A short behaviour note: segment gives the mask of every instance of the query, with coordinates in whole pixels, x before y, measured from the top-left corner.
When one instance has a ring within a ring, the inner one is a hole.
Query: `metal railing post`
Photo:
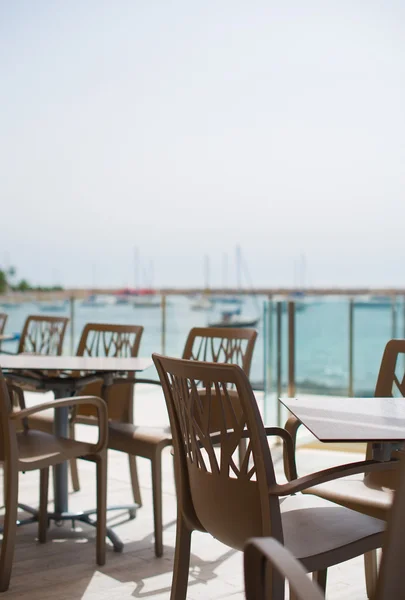
[[[268,307],[267,303],[268,302],[264,301],[263,306],[263,395],[263,418],[265,423],[267,423],[267,400],[266,402],[268,386],[267,377],[267,370],[268,354],[267,350],[268,346],[267,335],[268,327],[267,329]]]
[[[281,405],[279,399],[282,394],[282,304],[279,300],[277,303],[276,322],[276,353],[277,359],[276,366],[277,388],[276,407],[277,405],[277,425],[281,427]]]
[[[72,295],[69,299],[70,309],[70,352],[71,356],[73,356],[75,352],[74,333],[75,329],[74,325],[75,317],[75,299]]]
[[[264,321],[263,319],[264,327],[264,398],[263,417],[266,425],[268,422],[268,400],[267,396],[271,393],[272,385],[272,369],[271,365],[273,353],[272,348],[272,298],[270,295],[264,303]]]
[[[295,301],[289,301],[288,304],[288,397],[294,397],[296,392],[295,377]]]
[[[354,303],[353,298],[349,298],[349,346],[348,350],[349,354],[349,371],[348,394],[349,397],[353,397],[354,389],[354,384],[353,386],[354,378],[354,316]]]
[[[164,356],[166,353],[166,296],[164,293],[161,297],[161,351]]]

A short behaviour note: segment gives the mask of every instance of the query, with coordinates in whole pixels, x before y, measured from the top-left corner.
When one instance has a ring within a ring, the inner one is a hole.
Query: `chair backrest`
[[[47,355],[62,355],[64,336],[69,319],[64,317],[29,315],[26,319],[20,339],[18,349],[18,353],[26,352]]]
[[[257,336],[257,331],[253,329],[237,328],[203,327],[197,327],[190,330],[185,346],[183,354],[183,359],[195,360],[222,363],[228,363],[237,364],[243,369],[247,376],[249,376],[253,352]]]
[[[8,317],[9,316],[5,313],[0,313],[0,334],[3,334]]]
[[[377,397],[391,397],[399,395],[405,397],[405,362],[398,364],[398,357],[403,354],[403,361],[405,361],[405,339],[392,339],[386,344],[381,362],[374,395]]]
[[[376,397],[396,397],[401,396],[405,397],[405,340],[401,339],[393,339],[386,344],[381,362],[374,395]],[[367,473],[364,478],[365,482],[373,488],[377,486],[393,489],[396,489],[398,482],[398,470],[389,470],[385,471]],[[367,444],[367,458],[372,458],[372,444]],[[398,360],[402,355],[402,361]]]
[[[232,364],[238,364],[243,370],[249,376],[253,352],[257,336],[257,331],[253,329],[237,328],[197,327],[190,330],[185,346],[182,358],[188,360]],[[211,423],[212,431],[218,431],[222,419],[221,408],[219,404],[211,407]],[[236,392],[232,392],[234,410],[239,418],[241,413]],[[199,385],[199,394],[202,402],[204,402],[204,389]],[[241,457],[244,451],[245,442],[242,442],[240,447]]]
[[[77,356],[95,356],[100,357],[104,356],[117,357],[137,357],[143,332],[143,326],[89,323],[83,329],[77,351]],[[132,383],[125,384],[121,383],[108,388],[108,393],[105,399],[108,406],[108,414],[110,419],[128,422],[133,422],[133,395],[134,387]],[[102,381],[91,383],[80,391],[80,395],[89,395],[102,396]],[[97,415],[93,407],[82,405],[78,414],[87,415]]]
[[[282,534],[279,503],[276,497],[269,497],[268,490],[270,485],[275,482],[274,470],[261,416],[247,376],[239,366],[169,358],[152,354],[162,384],[169,415],[173,439],[178,506],[184,517],[196,529],[209,532],[215,537],[230,547],[242,549],[247,538],[253,535],[273,535],[282,542]],[[217,435],[212,436],[211,416],[215,405],[220,405],[223,418]],[[239,443],[245,434],[249,440],[243,462],[238,467],[236,457]],[[233,410],[233,398],[229,391],[230,386],[235,389],[240,403],[241,411],[239,415]],[[201,402],[199,391],[203,387],[205,402]]]

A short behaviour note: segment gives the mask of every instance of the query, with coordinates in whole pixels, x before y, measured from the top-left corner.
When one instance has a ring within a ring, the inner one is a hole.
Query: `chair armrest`
[[[394,459],[389,462],[384,462],[369,460],[345,464],[337,466],[313,473],[299,478],[286,484],[275,484],[269,487],[269,495],[282,496],[293,494],[314,486],[330,481],[349,476],[361,473],[375,471],[392,470],[398,468],[400,460]]]
[[[295,448],[293,440],[290,434],[287,430],[280,427],[265,427],[265,432],[267,436],[277,436],[281,438],[283,442],[283,453],[284,469],[286,477],[288,481],[295,480],[298,478],[295,459]]]
[[[93,396],[81,396],[47,402],[24,410],[14,412],[10,414],[10,419],[15,420],[25,419],[29,416],[45,410],[65,407],[67,408],[82,405],[92,405],[97,409],[99,430],[99,438],[97,444],[93,444],[94,448],[94,453],[97,453],[105,448],[106,448],[108,439],[108,420],[107,405],[103,399]]]
[[[298,430],[302,423],[299,419],[292,414],[287,420],[284,427],[288,432],[292,440],[293,449],[294,457],[294,463],[295,461],[295,456],[297,437]],[[288,476],[288,464],[290,459],[288,455],[288,451],[285,445],[284,450],[284,457],[283,455],[284,463],[284,467],[287,477],[290,481],[294,478]]]
[[[252,538],[245,543],[244,556],[245,590],[247,599],[261,598],[265,598],[265,592],[260,587],[265,572],[266,574],[265,563],[267,562],[285,579],[289,582],[290,587],[294,592],[296,600],[325,600],[318,585],[310,580],[300,562],[282,545],[275,538]]]

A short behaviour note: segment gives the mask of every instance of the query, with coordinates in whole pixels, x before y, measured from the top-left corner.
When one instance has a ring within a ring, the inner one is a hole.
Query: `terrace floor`
[[[158,559],[154,557],[151,488],[148,460],[138,459],[144,506],[138,510],[136,519],[128,520],[127,512],[109,513],[108,520],[126,545],[122,554],[115,553],[109,545],[106,565],[100,569],[95,563],[94,531],[87,526],[71,531],[69,522],[60,527],[51,524],[47,545],[39,545],[36,540],[36,524],[18,528],[15,557],[10,589],[4,597],[13,598],[29,598],[33,600],[65,599],[106,600],[142,598],[149,599],[168,599],[170,591],[175,541],[176,502],[170,449],[166,449],[163,461],[164,485],[164,538],[165,550],[163,558]],[[244,599],[242,553],[230,549],[207,535],[196,532],[193,536],[188,598],[192,600],[203,599]],[[366,598],[362,558],[331,568],[328,577],[328,599],[362,600]],[[156,387],[138,386],[136,402],[137,422],[141,424],[167,425],[167,416],[163,398]],[[108,497],[109,504],[118,504],[131,501],[127,460],[125,455],[110,451]],[[358,459],[358,454],[313,449],[306,447],[298,451],[298,465],[300,473],[309,472],[331,465]],[[79,464],[82,488],[80,492],[70,494],[70,509],[88,508],[95,505],[94,466],[82,460]],[[20,501],[37,506],[38,501],[39,478],[36,472],[20,476]],[[88,439],[96,433],[94,428],[79,426],[79,435]],[[282,472],[281,450],[277,447],[273,452],[278,472]],[[29,395],[27,404],[45,400],[45,395]]]

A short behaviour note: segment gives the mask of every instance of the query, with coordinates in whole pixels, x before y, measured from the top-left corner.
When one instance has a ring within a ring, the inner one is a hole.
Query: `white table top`
[[[344,398],[306,397],[301,399],[297,398],[283,398],[279,400],[322,442],[366,442],[370,441],[381,442],[391,442],[405,440],[405,398]]]
[[[97,357],[59,356],[33,355],[29,354],[5,355],[0,354],[0,368],[5,371],[10,370],[68,371],[107,372],[112,372],[117,373],[122,372],[143,371],[152,366],[153,362],[151,358],[131,358]]]

